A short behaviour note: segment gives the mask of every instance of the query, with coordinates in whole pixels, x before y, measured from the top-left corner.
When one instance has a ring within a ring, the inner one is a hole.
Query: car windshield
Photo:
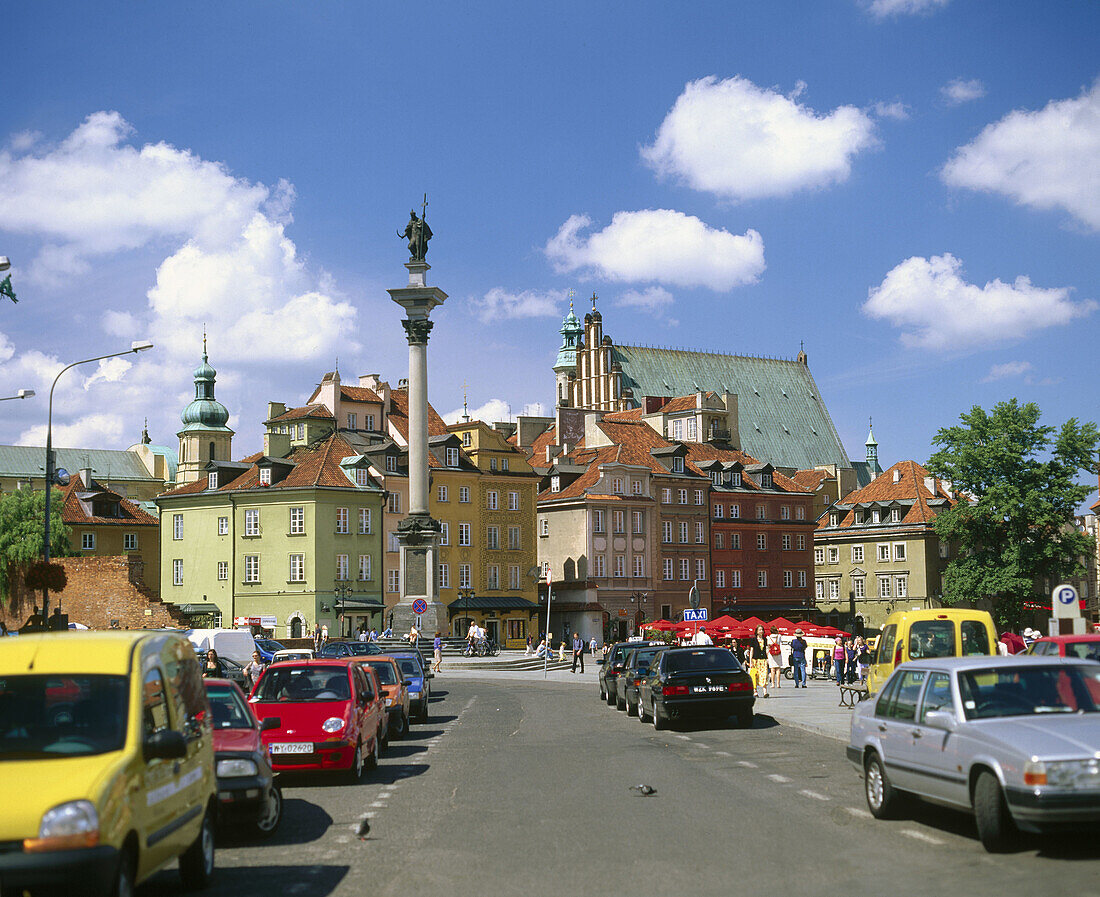
[[[206,691],[211,705],[212,723],[214,729],[250,729],[255,727],[255,719],[239,695],[237,690],[222,686],[207,686]]]
[[[666,670],[670,672],[723,670],[738,669],[739,665],[731,652],[724,648],[669,652],[667,656]]]
[[[374,662],[369,662],[365,665],[372,667],[381,685],[392,685],[397,684],[397,677],[392,663],[376,661]]]
[[[300,703],[334,701],[347,701],[351,697],[347,670],[339,667],[301,667],[286,665],[277,665],[269,668],[260,681],[257,696],[260,702],[289,702]]]
[[[284,646],[279,642],[272,639],[255,639],[256,645],[268,652],[273,652],[284,649]]]
[[[119,750],[125,741],[127,729],[128,681],[124,676],[96,675],[13,675],[0,678],[0,760],[94,755]]]
[[[397,661],[402,671],[403,675],[411,677],[418,677],[422,676],[422,670],[419,664],[413,658],[396,658]]]
[[[1065,648],[1067,657],[1074,657],[1085,660],[1100,661],[1100,640],[1092,640],[1088,641],[1067,642]]]
[[[664,649],[658,648],[651,649],[642,649],[635,652],[631,662],[632,666],[637,669],[647,669],[655,655]]]
[[[955,644],[955,628],[952,620],[931,620],[914,622],[910,631],[909,659],[949,657],[956,655]]]
[[[380,649],[376,646],[369,643],[362,643],[355,642],[351,643],[339,643],[329,644],[324,647],[321,652],[321,656],[325,657],[356,656],[374,655],[380,653]]]
[[[999,667],[961,672],[959,676],[959,688],[966,719],[980,719],[1066,713],[1094,713],[1100,711],[1100,671],[1068,666],[1028,666]]]

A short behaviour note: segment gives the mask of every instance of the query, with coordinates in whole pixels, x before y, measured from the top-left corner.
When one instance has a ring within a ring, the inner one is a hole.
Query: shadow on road
[[[319,840],[333,823],[333,819],[324,809],[304,799],[284,797],[283,815],[279,828],[270,839],[262,840],[252,835],[247,827],[235,831],[230,823],[220,827],[218,833],[218,846],[235,847],[246,847],[250,845],[300,845]],[[284,790],[288,785],[286,781],[281,781]]]
[[[365,777],[365,781],[371,784],[392,784],[397,781],[422,775],[428,771],[430,764],[424,763],[413,763],[387,764],[384,759],[382,764],[375,770],[369,772]]]
[[[417,754],[426,752],[428,749],[426,746],[404,742],[391,742],[384,754],[384,759],[400,759],[409,757]]]
[[[311,865],[305,867],[298,865],[216,866],[208,894],[240,895],[245,894],[265,894],[304,893],[314,896],[332,893],[347,875],[350,867],[345,865]],[[176,870],[172,868],[159,873],[135,891],[141,897],[185,894]]]

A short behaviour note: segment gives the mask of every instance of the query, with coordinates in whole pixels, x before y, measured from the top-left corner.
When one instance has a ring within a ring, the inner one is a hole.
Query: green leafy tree
[[[14,492],[0,496],[0,596],[7,596],[18,572],[42,557],[45,504],[45,491],[21,489]],[[51,499],[51,557],[61,557],[73,554],[70,544],[71,529],[62,522],[63,493],[56,489]]]
[[[949,480],[965,494],[954,508],[939,513],[933,526],[942,542],[957,543],[962,550],[947,566],[944,579],[944,601],[949,604],[991,599],[994,616],[1000,626],[1018,628],[1024,604],[1044,578],[1056,583],[1082,571],[1079,558],[1092,550],[1092,539],[1071,525],[1076,510],[1094,489],[1077,481],[1082,472],[1095,472],[1098,437],[1097,424],[1070,419],[1059,428],[1039,424],[1040,410],[1034,403],[1021,404],[1015,399],[997,404],[989,414],[978,405],[960,416],[961,425],[940,429],[932,443],[940,448],[925,465],[931,473]]]

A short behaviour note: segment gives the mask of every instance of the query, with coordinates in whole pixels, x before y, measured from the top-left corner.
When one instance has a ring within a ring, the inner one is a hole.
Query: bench
[[[839,686],[840,697],[839,706],[850,708],[854,708],[856,704],[866,699],[869,695],[866,685],[856,684],[847,684]]]

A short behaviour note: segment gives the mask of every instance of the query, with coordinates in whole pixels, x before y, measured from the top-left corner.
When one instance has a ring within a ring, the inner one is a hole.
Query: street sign
[[[413,601],[412,608],[414,613],[418,616],[423,615],[427,609],[427,602],[423,599],[419,598]]]
[[[698,609],[700,604],[700,598],[697,587],[697,581],[694,582],[690,591],[689,592],[689,602],[693,610],[694,609]]]
[[[1054,618],[1077,618],[1081,615],[1078,591],[1070,584],[1060,584],[1052,590],[1052,609]]]
[[[705,622],[707,619],[707,609],[704,607],[694,609],[685,609],[683,618],[685,622]]]

